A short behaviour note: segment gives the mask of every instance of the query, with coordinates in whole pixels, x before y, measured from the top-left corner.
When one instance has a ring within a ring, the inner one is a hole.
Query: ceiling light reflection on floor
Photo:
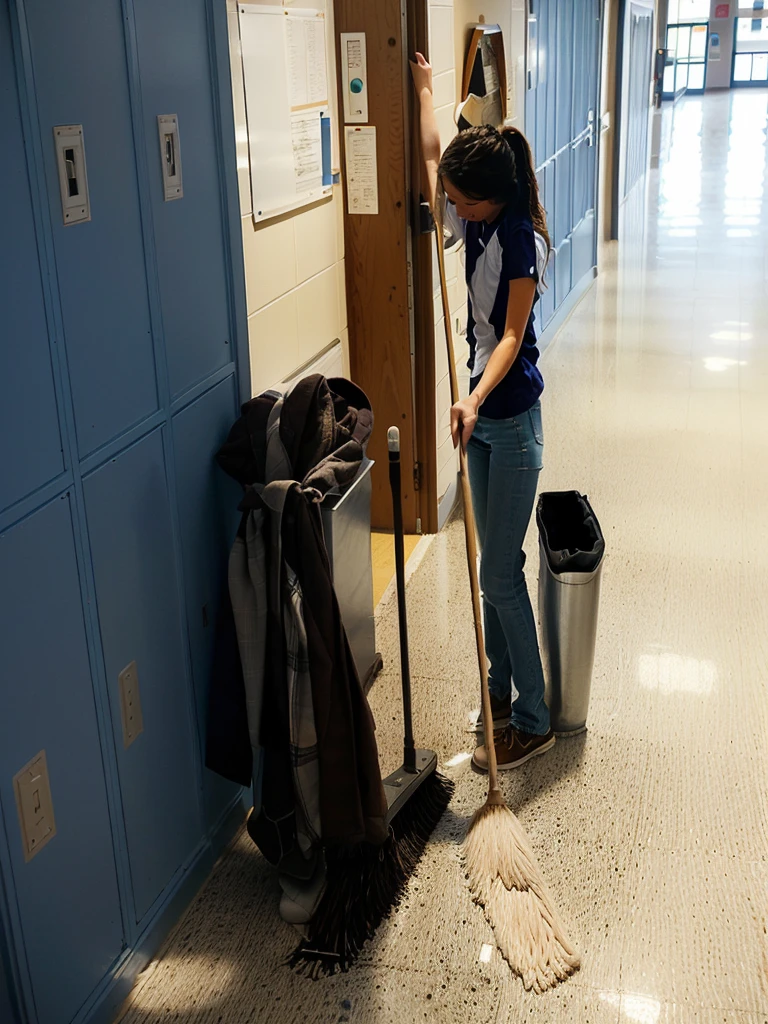
[[[761,212],[761,203],[752,200],[740,199],[728,199],[724,206],[724,212],[727,216],[744,217],[749,216],[758,219]]]
[[[732,331],[725,330],[712,333],[709,336],[710,339],[717,342],[728,343],[738,343],[741,339],[741,332],[736,330]]]
[[[638,681],[643,688],[664,693],[684,693],[700,695],[707,695],[714,691],[717,680],[717,669],[714,661],[675,654],[671,652],[658,653],[641,655],[638,661]]]
[[[637,1024],[657,1024],[661,1014],[661,1002],[650,997],[630,994],[622,994],[615,992],[600,992],[600,999],[612,1007],[620,1008],[622,1020],[631,1021]]]
[[[705,369],[711,372],[723,372],[736,366],[743,366],[747,365],[746,361],[742,361],[723,357],[708,357],[704,359],[704,365]]]
[[[665,218],[659,218],[659,224],[669,224],[670,227],[695,227],[702,226],[703,222],[700,216],[672,216]]]
[[[446,767],[455,767],[465,762],[471,758],[473,754],[466,752],[462,752],[455,755],[444,763]]]

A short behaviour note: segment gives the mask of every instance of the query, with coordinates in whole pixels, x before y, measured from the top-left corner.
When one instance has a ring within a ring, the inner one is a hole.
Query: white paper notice
[[[378,215],[378,189],[376,143],[376,127],[345,127],[346,175],[348,202],[348,213]]]
[[[291,107],[294,109],[311,105],[318,105],[327,103],[328,93],[325,36],[325,21],[323,17],[286,16],[286,40],[291,88]]]
[[[289,78],[291,93],[291,108],[304,106],[308,103],[307,94],[307,60],[305,40],[305,19],[287,17],[286,22],[286,36]]]
[[[326,104],[328,97],[325,34],[325,24],[323,18],[307,19],[306,28],[307,78],[308,104]]]
[[[296,190],[298,195],[322,188],[322,143],[320,118],[316,109],[303,112],[294,112],[291,118]]]

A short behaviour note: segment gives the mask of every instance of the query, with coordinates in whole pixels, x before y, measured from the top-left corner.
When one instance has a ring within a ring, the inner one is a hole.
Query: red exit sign
[[[730,16],[730,3],[724,3],[722,4],[717,4],[715,11],[715,19],[728,19]]]

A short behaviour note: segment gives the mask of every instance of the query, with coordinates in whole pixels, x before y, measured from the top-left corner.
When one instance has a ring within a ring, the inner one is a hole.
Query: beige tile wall
[[[522,129],[524,125],[525,83],[525,55],[527,24],[526,0],[455,0],[455,57],[457,69],[463,69],[468,26],[478,23],[482,14],[486,24],[499,24],[503,33],[507,68],[508,90],[508,122],[514,124]],[[457,85],[459,89],[461,83],[459,78]]]
[[[321,361],[325,374],[348,373],[348,345],[344,261],[343,217],[341,184],[334,187],[332,198],[307,209],[254,227],[252,216],[248,144],[236,1],[227,0],[235,121],[250,348],[252,393],[257,394],[288,379],[298,368],[326,351],[335,342],[339,342],[335,351]],[[333,169],[338,171],[339,159],[337,138],[336,83],[332,0],[325,0],[327,27],[330,99],[333,119]],[[313,5],[322,6],[324,0],[313,0]]]
[[[430,54],[433,67],[435,110],[443,148],[447,146],[456,133],[455,108],[459,101],[468,27],[479,22],[482,14],[487,24],[499,24],[503,31],[508,73],[509,123],[524,125],[526,0],[485,0],[481,5],[475,0],[431,0],[429,9],[430,27]],[[451,501],[458,467],[458,460],[450,439],[450,392],[448,366],[439,283],[435,266],[434,289],[437,399],[436,406],[438,489],[440,500]],[[466,342],[467,302],[462,250],[446,253],[446,269],[456,364],[460,390],[464,394],[468,391],[469,375],[466,365],[468,350]]]

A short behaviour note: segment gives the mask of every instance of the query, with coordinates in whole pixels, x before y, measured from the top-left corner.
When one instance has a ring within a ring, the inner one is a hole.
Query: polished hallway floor
[[[768,387],[768,197],[766,190],[768,91],[746,90],[683,100],[667,118],[661,167],[650,176],[647,205],[635,194],[625,212],[626,241],[603,256],[601,277],[544,355],[546,460],[541,489],[578,488],[588,494],[605,530],[607,549],[589,730],[504,778],[506,796],[526,828],[551,888],[584,956],[576,978],[543,997],[528,996],[497,954],[482,912],[472,904],[459,866],[458,847],[467,819],[484,798],[484,780],[468,766],[475,738],[470,722],[478,697],[461,522],[453,522],[432,542],[408,587],[418,743],[434,746],[458,788],[401,909],[380,930],[358,967],[343,977],[317,983],[292,975],[281,963],[294,944],[293,932],[277,918],[277,881],[246,837],[234,844],[160,958],[138,983],[124,1024],[153,1024],[160,1021],[403,1024],[417,1021],[560,1024],[766,1024],[768,1020]],[[377,627],[386,668],[371,694],[385,771],[400,760],[395,602],[383,601]],[[537,556],[535,532],[529,534],[529,586],[535,592]]]

